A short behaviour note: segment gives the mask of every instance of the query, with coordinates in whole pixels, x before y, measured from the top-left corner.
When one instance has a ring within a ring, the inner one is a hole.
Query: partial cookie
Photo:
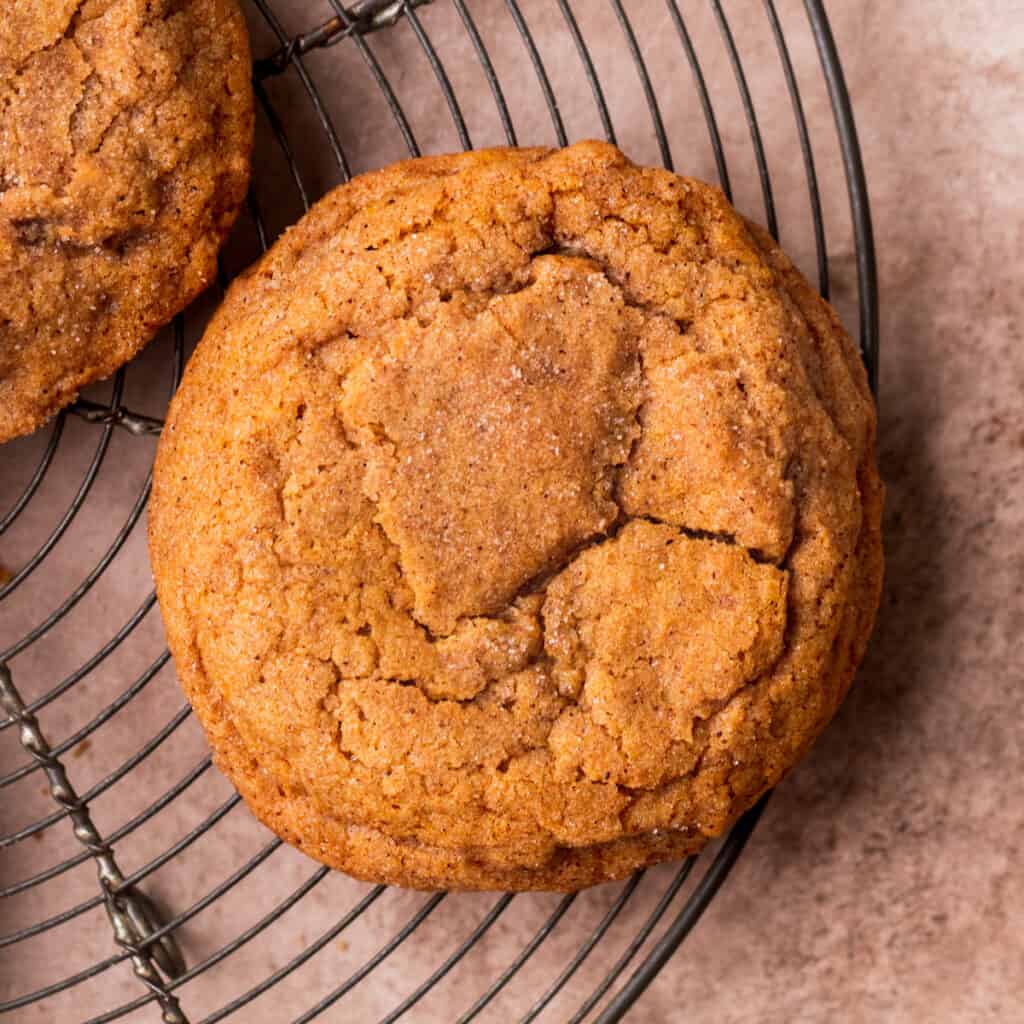
[[[248,35],[236,0],[15,0],[0,23],[0,442],[33,430],[75,398],[82,386],[113,373],[213,279],[218,249],[237,215],[247,189],[253,122]]]
[[[159,446],[149,537],[160,602],[180,678],[223,768],[263,822],[314,857],[364,879],[425,887],[576,889],[698,850],[780,779],[809,746],[839,705],[865,647],[880,592],[880,487],[874,461],[875,416],[862,365],[835,317],[763,231],[749,228],[715,188],[662,171],[635,167],[609,145],[585,142],[564,150],[498,150],[408,162],[357,179],[327,196],[232,288],[191,360]]]

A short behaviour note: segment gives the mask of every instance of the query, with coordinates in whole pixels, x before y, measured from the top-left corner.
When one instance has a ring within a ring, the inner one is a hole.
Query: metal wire
[[[585,42],[577,20],[567,0],[558,0],[558,4],[569,30],[578,53],[601,120],[603,132],[607,141],[613,144],[617,141],[610,115],[604,96],[604,92],[597,74],[588,48]]]
[[[492,62],[474,21],[463,0],[453,0],[453,4],[458,12],[484,71],[490,89],[495,102],[506,141],[509,146],[517,146],[517,139],[503,91]]]
[[[18,517],[35,494],[42,483],[51,465],[61,438],[66,420],[66,412],[62,411],[55,419],[51,432],[50,439],[41,459],[28,483],[19,497],[14,502],[9,510],[0,520],[0,536],[4,533]]]
[[[541,945],[552,933],[576,899],[577,894],[571,893],[561,899],[555,910],[512,962],[459,1020],[456,1024],[467,1024],[478,1016],[512,979],[533,955]]]
[[[695,925],[715,894],[724,882],[750,837],[769,799],[766,795],[753,809],[740,820],[727,837],[711,866],[692,893],[683,908],[630,979],[608,1004],[597,1020],[597,1024],[610,1024],[621,1019],[637,999],[653,980]],[[624,957],[620,967],[614,972],[617,976],[626,965]]]
[[[75,746],[105,723],[124,707],[145,687],[153,680],[169,659],[169,652],[165,651],[143,672],[129,688],[97,714],[90,722],[52,747],[51,753],[56,756],[63,754]],[[0,777],[0,788],[4,788],[43,766],[34,760]],[[0,837],[0,849],[6,844],[6,837]],[[180,714],[187,715],[187,709],[183,709]]]
[[[666,912],[692,870],[694,858],[686,859],[650,914],[614,965],[574,1014],[569,1024],[578,1024],[585,1019],[635,956]]]
[[[121,872],[112,850],[97,830],[88,809],[87,801],[79,797],[58,757],[53,753],[34,716],[26,710],[7,667],[0,665],[0,704],[11,717],[19,721],[21,743],[42,767],[48,779],[51,796],[73,820],[75,836],[95,860],[101,889],[116,942],[126,949],[125,957],[131,957],[134,973],[160,1003],[165,1021],[174,1024],[184,1021],[177,1000],[167,992],[161,972],[173,973],[185,967],[174,944],[163,944],[152,937],[156,919],[145,897],[131,889]],[[140,948],[138,942],[146,936],[147,948]],[[24,1003],[18,999],[10,1007],[15,1008]]]
[[[104,793],[149,755],[173,733],[190,714],[190,708],[185,706],[148,742],[134,755],[85,793],[81,798],[82,803],[88,803]],[[13,833],[0,837],[0,850],[35,835],[71,814],[67,806]],[[120,699],[116,707],[109,707],[101,713],[105,720],[139,692],[153,677],[158,669],[155,662]],[[168,656],[166,652],[158,659],[159,667],[166,663]]]
[[[36,570],[61,538],[78,514],[95,481],[105,457],[110,443],[114,427],[113,423],[106,423],[95,450],[93,458],[69,507],[60,520],[34,554],[24,565],[7,583],[0,587],[0,600],[7,598]],[[115,375],[113,394],[108,408],[112,410],[119,405],[124,383],[124,369]]]
[[[321,867],[262,918],[231,941],[187,971],[177,976],[168,988],[174,990],[213,967],[250,942],[297,904],[328,876],[328,869]],[[229,880],[230,884],[217,889],[192,909],[193,913],[198,913],[247,876],[277,848],[277,844],[271,844],[239,872]],[[89,1024],[112,1021],[150,1002],[153,997],[142,997],[92,1019]],[[175,923],[169,923],[164,929],[176,927]]]
[[[208,756],[198,764],[178,783],[154,801],[142,812],[131,819],[108,836],[107,841],[108,845],[113,846],[122,838],[132,832],[166,807],[212,766],[212,759]],[[11,896],[32,888],[61,874],[87,860],[89,856],[88,851],[73,856],[36,874],[0,890],[0,898]],[[0,939],[0,948],[11,940]]]
[[[724,150],[713,106],[702,68],[695,48],[681,13],[675,0],[667,0],[669,12],[678,33],[688,62],[690,66],[702,111],[707,127],[716,165],[719,182],[726,196],[731,200],[732,192]]]
[[[743,67],[727,17],[719,0],[711,0],[712,8],[721,30],[722,35],[735,76],[749,130],[757,164],[765,210],[767,228],[773,237],[778,238],[778,228],[772,189],[763,142],[751,94]]]
[[[288,963],[259,984],[250,989],[215,1013],[204,1019],[203,1024],[212,1024],[225,1018],[244,1006],[292,973],[329,943],[335,939],[367,910],[386,891],[386,887],[378,885],[373,888],[357,905],[322,935]]]
[[[860,319],[860,346],[866,365],[870,385],[877,402],[879,359],[879,298],[873,232],[865,173],[850,99],[829,22],[821,0],[805,0],[805,7],[818,50],[822,71],[828,87],[838,137],[842,152],[855,239],[858,274],[858,295]]]
[[[399,931],[372,957],[331,993],[295,1020],[294,1024],[307,1024],[327,1010],[372,972],[393,952],[414,933],[446,897],[446,893],[435,893],[427,899],[421,907]]]
[[[507,6],[526,49],[545,100],[559,146],[565,146],[568,141],[564,125],[548,75],[527,23],[516,0],[506,0]]]
[[[660,109],[649,74],[631,23],[620,0],[611,0],[617,18],[624,34],[636,71],[641,83],[654,128],[663,165],[669,170],[673,169],[673,163]]]
[[[441,965],[409,996],[393,1011],[381,1020],[381,1024],[392,1024],[405,1014],[447,975],[469,952],[505,911],[514,898],[514,894],[504,894],[493,906],[473,931]]]
[[[377,84],[383,93],[410,155],[415,158],[421,154],[410,125],[388,79],[370,47],[363,38],[365,31],[356,31],[357,22],[353,20],[352,14],[345,9],[338,0],[331,0],[331,5],[342,22],[374,77]],[[286,63],[282,70],[288,67]]]
[[[27,711],[36,712],[61,696],[90,673],[128,637],[156,604],[155,592],[151,591],[135,613],[121,627],[107,643],[62,681],[45,694],[27,705]],[[47,631],[49,627],[44,624],[32,631],[8,650],[0,661],[8,661],[23,650]],[[15,720],[10,718],[0,722],[0,732],[16,724]]]
[[[176,732],[191,713],[182,706],[135,751],[79,794],[61,757],[117,720],[158,678],[169,657],[164,650],[116,696],[66,736],[51,744],[35,717],[90,678],[137,630],[155,604],[151,591],[103,644],[58,682],[29,700],[22,693],[21,659],[30,647],[46,639],[117,565],[118,556],[141,521],[151,487],[148,476],[102,555],[51,610],[0,653],[0,702],[7,715],[0,730],[13,729],[29,759],[0,776],[0,790],[40,771],[57,809],[0,838],[0,851],[69,819],[77,845],[74,854],[0,888],[0,899],[30,893],[90,859],[98,865],[99,890],[94,896],[0,936],[0,947],[16,946],[104,905],[118,951],[94,963],[0,1004],[0,1014],[47,1000],[128,961],[144,989],[138,997],[93,1018],[91,1024],[112,1021],[153,1002],[170,1024],[188,1024],[187,985],[230,958],[297,906],[329,875],[320,867],[246,929],[190,967],[181,958],[174,935],[267,865],[282,843],[273,838],[190,905],[161,921],[141,886],[214,829],[241,801],[234,794],[136,871],[123,875],[114,856],[126,839],[185,794],[212,766],[206,756],[106,837],[96,827],[89,809],[98,798],[120,784]],[[335,124],[303,58],[347,40],[366,65],[411,156],[420,152],[412,125],[367,37],[405,21],[429,66],[462,147],[472,145],[462,107],[430,28],[432,12],[450,4],[484,74],[504,139],[514,145],[518,137],[505,91],[467,0],[391,0],[331,1],[332,19],[289,38],[269,0],[249,0],[276,41],[276,50],[254,62],[254,83],[261,112],[288,169],[304,210],[314,198],[268,84],[279,76],[295,76],[343,180],[351,173]],[[573,1022],[594,1018],[603,1024],[620,1020],[687,936],[741,854],[765,801],[738,822],[697,884],[686,891],[696,860],[684,861],[648,915],[572,1014]],[[90,460],[65,510],[0,591],[0,600],[10,596],[43,566],[88,502],[116,435],[130,445],[160,432],[162,420],[124,407],[126,370],[115,375],[107,402],[83,399],[56,418],[29,479],[0,518],[0,535],[15,525],[33,504],[60,462],[69,426],[99,430]],[[848,93],[822,0],[805,0],[805,11],[831,102],[843,163],[856,245],[861,345],[873,390],[878,374],[878,292],[866,185]],[[820,291],[829,293],[828,248],[811,133],[785,33],[772,0],[762,1],[784,74],[803,162]],[[642,871],[624,884],[600,920],[525,1013],[526,1023],[544,1014],[610,938],[646,879]],[[348,911],[282,966],[206,1016],[202,1024],[216,1024],[262,997],[359,921],[388,891],[379,885],[365,893]],[[752,90],[723,4],[708,0],[725,48],[747,125],[770,232],[779,233],[773,188]],[[677,0],[665,2],[690,73],[722,188],[731,193],[728,161],[708,80]],[[514,900],[500,896],[481,919],[383,1019],[397,1022],[466,961]],[[474,1020],[501,997],[584,897],[563,897],[529,941],[459,1017],[460,1024]],[[301,1024],[323,1015],[392,955],[441,906],[446,894],[434,894],[341,984],[295,1018]],[[671,144],[662,109],[625,3],[606,0],[623,34],[620,58],[637,73],[662,161],[671,167]],[[558,143],[568,142],[558,96],[518,0],[506,0],[506,8],[536,80]],[[569,0],[554,0],[592,95],[605,137],[614,142],[616,133],[584,29]],[[170,361],[171,393],[180,379],[184,358],[184,318],[175,320]],[[262,250],[270,241],[254,192],[246,207]],[[625,984],[619,981],[639,957]]]
[[[635,873],[624,886],[618,896],[597,926],[585,940],[563,970],[522,1019],[522,1024],[527,1024],[536,1019],[566,985],[610,929],[638,888],[644,876],[644,871]]]
[[[408,3],[404,7],[407,20],[412,27],[417,39],[421,46],[440,87],[456,128],[460,143],[464,150],[473,149],[468,130],[460,106],[443,65],[420,20],[413,9]]]
[[[765,0],[765,7],[784,72],[794,114],[808,186],[809,200],[815,239],[819,291],[824,298],[829,299],[830,289],[827,249],[816,168],[802,101],[784,34],[774,4],[774,0]]]

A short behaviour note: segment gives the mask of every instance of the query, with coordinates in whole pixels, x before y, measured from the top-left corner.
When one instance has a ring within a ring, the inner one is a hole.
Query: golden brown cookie
[[[190,363],[159,446],[149,540],[161,606],[180,677],[223,768],[261,820],[312,856],[361,878],[419,887],[575,889],[700,849],[786,773],[834,713],[863,654],[878,600],[882,569],[874,412],[862,364],[837,319],[765,233],[745,224],[715,187],[633,165],[610,145],[584,142],[564,150],[497,150],[407,162],[357,179],[327,196],[231,289]]]
[[[15,0],[0,15],[0,442],[35,429],[75,397],[82,386],[113,373],[210,282],[215,272],[217,252],[243,201],[248,181],[253,116],[248,37],[236,0]]]

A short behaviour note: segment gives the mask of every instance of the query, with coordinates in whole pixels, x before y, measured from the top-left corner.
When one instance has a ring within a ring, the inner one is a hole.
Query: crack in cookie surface
[[[847,683],[870,616],[846,616],[848,605],[870,605],[877,583],[877,496],[872,486],[870,405],[819,364],[848,354],[820,323],[812,341],[800,304],[783,296],[784,276],[714,189],[631,165],[609,147],[587,144],[554,154],[493,152],[398,165],[332,193],[231,291],[191,364],[160,447],[151,540],[162,606],[183,680],[231,775],[259,814],[320,858],[361,875],[420,884],[575,886],[692,849],[725,826],[792,763],[828,719]],[[215,445],[197,439],[198,423],[218,423]],[[202,647],[201,672],[178,653]]]
[[[350,435],[360,438],[367,467],[363,490],[376,506],[376,519],[399,549],[405,577],[415,594],[415,617],[439,637],[451,633],[460,617],[498,613],[524,582],[550,570],[589,538],[602,534],[620,514],[612,495],[613,469],[626,461],[641,387],[637,353],[641,321],[592,262],[548,255],[530,263],[531,287],[491,302],[479,315],[468,315],[461,298],[450,303],[428,330],[413,326],[388,333],[386,353],[361,364],[344,380],[342,410]]]

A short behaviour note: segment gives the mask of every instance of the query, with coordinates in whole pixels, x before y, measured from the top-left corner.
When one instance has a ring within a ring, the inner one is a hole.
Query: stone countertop
[[[1021,163],[1024,158],[1024,3],[833,2],[829,5],[859,128],[874,216],[882,312],[880,461],[886,487],[887,585],[871,650],[848,701],[805,763],[781,786],[726,887],[629,1019],[662,1022],[1005,1022],[1024,1013],[1024,884],[1020,696],[1024,689],[1024,375]],[[806,220],[806,201],[789,103],[761,3],[741,0],[726,5],[751,84],[774,175],[783,241],[806,269],[815,265]],[[97,480],[98,493],[15,607],[0,614],[0,644],[19,635],[64,596],[110,541],[111,507],[123,518],[147,472],[151,443],[117,436],[125,454]],[[367,890],[331,877],[266,935],[183,991],[184,1004],[197,1019],[283,964]],[[777,0],[802,89],[822,178],[837,307],[855,325],[855,266],[834,133],[801,3]],[[136,529],[102,586],[63,624],[60,642],[39,645],[11,663],[27,697],[45,692],[96,648],[96,629],[140,600],[149,584],[141,530]],[[715,167],[688,70],[662,2],[628,0],[629,13],[658,91],[677,169],[714,180]],[[309,58],[355,172],[405,155],[398,135],[353,43]],[[450,896],[445,913],[323,1019],[376,1020],[441,961],[438,952],[471,930],[492,898]],[[624,149],[642,161],[659,158],[643,97],[614,16],[591,0],[576,2]],[[423,897],[396,893],[364,930],[333,942],[280,989],[285,1003],[259,1002],[238,1020],[288,1020],[337,984]],[[9,998],[104,957],[114,949],[99,909],[80,921],[14,947],[0,960],[0,998]],[[158,903],[180,909],[215,885],[267,840],[242,810],[148,884]],[[458,146],[445,105],[408,25],[371,38],[426,152]],[[69,755],[71,778],[85,789],[137,748],[181,703],[168,667],[137,701]],[[543,101],[503,3],[475,0],[469,6],[503,81],[521,142],[554,141]],[[554,903],[527,899],[511,907],[446,997],[420,1003],[407,1018],[425,1024],[447,1021],[508,963]],[[556,6],[539,0],[522,6],[546,61],[571,139],[600,132],[600,122]],[[125,650],[39,718],[54,740],[72,733],[148,664],[161,643],[159,625],[150,614]],[[257,890],[242,887],[180,933],[187,958],[194,963],[247,925],[268,891],[278,900],[310,874],[309,861],[283,850]],[[198,730],[188,721],[129,782],[97,801],[93,817],[108,834],[204,754]],[[721,42],[704,53],[741,210],[763,218],[745,125]],[[127,873],[181,837],[229,793],[212,772],[116,849]],[[9,567],[68,498],[97,429],[70,420],[63,468],[0,547],[0,561]],[[138,983],[124,965],[14,1019],[77,1021],[139,994]],[[337,180],[296,81],[270,83],[314,193]],[[4,932],[95,894],[95,875],[88,863],[5,907]],[[7,884],[75,852],[64,824],[0,853],[0,883]],[[470,63],[454,62],[452,80],[476,143],[501,141],[487,82]],[[51,809],[38,778],[8,790],[0,815],[7,833]],[[166,344],[158,341],[130,373],[128,396],[144,409],[165,366]],[[421,16],[441,52],[470,57],[469,43],[451,12],[423,9]],[[44,445],[35,437],[6,448],[0,471],[21,482]],[[582,917],[535,964],[539,986],[587,932]],[[289,32],[309,28],[329,13],[326,2],[277,3]],[[696,41],[718,37],[706,4],[680,3]],[[0,736],[0,768],[25,761],[10,730]],[[591,923],[614,895],[601,891],[580,898]],[[581,972],[577,1003],[610,964],[608,959]],[[529,1005],[529,991],[487,1019],[502,1020]],[[299,211],[294,197],[270,211],[284,223]],[[257,54],[272,46],[253,13]],[[156,1020],[152,1006],[126,1020]]]

